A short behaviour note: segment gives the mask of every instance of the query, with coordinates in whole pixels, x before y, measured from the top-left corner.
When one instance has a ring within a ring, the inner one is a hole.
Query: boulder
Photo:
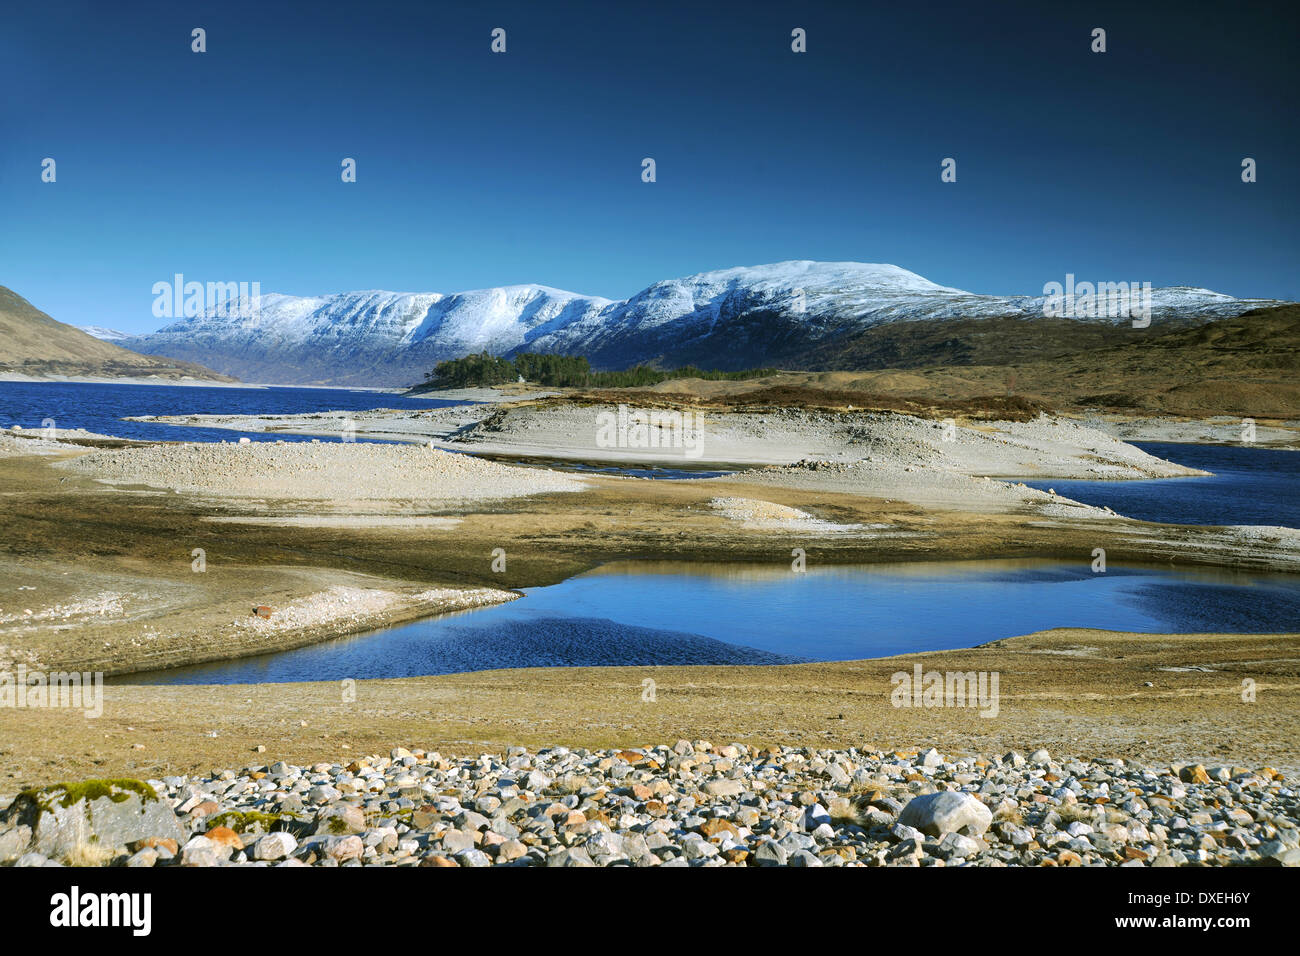
[[[787,864],[788,855],[785,849],[778,843],[769,839],[763,842],[758,848],[754,855],[756,863],[761,866],[783,866]]]
[[[917,796],[905,806],[897,821],[901,824],[912,827],[930,836],[942,836],[947,833],[963,831],[970,835],[979,835],[986,831],[992,820],[991,811],[978,799],[969,793],[943,791],[936,793]]]
[[[831,816],[827,809],[819,803],[815,803],[806,808],[803,819],[803,825],[806,830],[811,832],[822,825],[831,823]]]
[[[204,867],[219,866],[229,859],[231,852],[230,847],[213,841],[202,835],[196,835],[189,840],[181,850],[181,865],[189,867]]]
[[[572,847],[570,848],[562,848],[550,854],[545,864],[549,867],[591,867],[595,865],[583,847]]]
[[[171,805],[159,800],[151,785],[136,780],[89,780],[74,784],[60,784],[19,794],[4,814],[6,822],[31,829],[31,850],[52,858],[64,857],[79,847],[93,845],[106,848],[122,847],[151,837],[184,842],[185,834]]]
[[[297,848],[297,840],[290,833],[278,831],[266,835],[259,839],[254,848],[254,859],[268,861],[276,861],[293,855]]]
[[[509,862],[524,857],[527,853],[527,846],[518,840],[508,840],[497,847],[496,856],[497,861],[502,862]]]
[[[739,780],[724,778],[707,781],[702,789],[705,793],[714,797],[721,797],[736,796],[744,792],[744,784]]]
[[[350,804],[333,804],[318,812],[314,834],[339,836],[363,833],[367,827],[364,812],[360,807]]]
[[[444,852],[453,855],[474,848],[476,845],[473,832],[459,829],[449,829],[442,834],[442,845]]]
[[[364,852],[364,845],[360,837],[355,835],[335,836],[326,837],[321,840],[320,847],[326,857],[331,858],[339,862],[361,858]]]

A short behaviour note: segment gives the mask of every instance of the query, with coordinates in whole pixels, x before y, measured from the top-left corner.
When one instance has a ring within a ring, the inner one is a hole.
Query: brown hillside
[[[142,355],[98,339],[70,325],[57,321],[8,288],[0,285],[0,373],[17,373],[40,377],[65,376],[187,378],[231,382],[236,380],[194,363]]]
[[[1017,319],[1002,327],[1004,343],[980,333],[981,345],[965,356],[981,355],[981,364],[967,364],[955,355],[923,365],[862,370],[791,371],[744,381],[669,380],[651,388],[654,393],[688,395],[702,401],[734,404],[757,400],[763,391],[777,388],[839,393],[846,403],[880,406],[882,396],[940,407],[996,394],[1011,395],[1059,409],[1096,408],[1197,417],[1220,415],[1300,419],[1300,306],[1292,305],[1255,311],[1195,327],[1111,330],[1110,342],[1098,330],[1069,329],[1064,341],[1034,331],[1032,322]],[[900,355],[916,348],[917,354],[942,335],[922,322],[894,325],[892,333]],[[832,364],[851,363],[848,353],[822,356]],[[907,344],[905,333],[909,326],[925,340]],[[1045,348],[1055,353],[1049,359],[1041,356]],[[1026,342],[1014,341],[1017,333],[1024,333]],[[1017,362],[1017,352],[1033,356]]]

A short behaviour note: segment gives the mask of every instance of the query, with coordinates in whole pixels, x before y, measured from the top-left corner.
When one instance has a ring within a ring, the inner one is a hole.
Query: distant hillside
[[[1199,417],[1220,415],[1300,419],[1300,305],[1254,310],[1207,324],[1161,330],[1156,322],[1148,330],[1110,328],[1099,339],[1086,328],[1053,326],[1056,320],[999,319],[940,323],[902,323],[880,334],[857,337],[843,354],[829,349],[804,353],[810,368],[746,381],[667,381],[651,387],[652,393],[689,393],[705,400],[735,402],[774,388],[836,394],[863,407],[867,395],[936,402],[959,402],[985,396],[1013,396],[1063,409],[1090,408]],[[858,361],[876,366],[870,370],[851,369]],[[824,363],[840,370],[810,370]]]
[[[1166,322],[1156,318],[1147,329],[1135,329],[1129,324],[1016,315],[991,317],[918,320],[891,323],[791,351],[785,357],[784,366],[798,369],[845,370],[903,369],[943,366],[1002,366],[1057,358],[1082,352],[1150,341],[1170,330]]]
[[[1141,339],[1141,330],[1124,330],[1117,345],[1083,348],[1066,355],[1026,362],[1008,361],[971,366],[924,370],[928,394],[952,393],[954,398],[996,392],[1009,386],[1017,395],[1040,398],[1057,405],[1180,415],[1194,417],[1219,415],[1300,418],[1300,305],[1255,310],[1204,325],[1158,332],[1155,323],[1148,331],[1157,333]],[[946,387],[939,382],[946,376],[954,383]]]
[[[1053,395],[1077,405],[1136,410],[1191,416],[1232,415],[1289,418],[1300,418],[1300,305],[1260,309],[1202,326],[1173,330],[1144,341],[1136,338],[1110,348],[1081,351],[1057,361],[1041,361],[1017,368],[1018,392]]]
[[[193,379],[230,382],[236,380],[194,363],[142,355],[101,340],[73,326],[57,321],[8,288],[0,285],[0,374],[13,373],[36,377],[146,377],[164,379]]]

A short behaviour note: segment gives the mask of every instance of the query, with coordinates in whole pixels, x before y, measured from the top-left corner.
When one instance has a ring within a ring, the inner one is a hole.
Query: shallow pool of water
[[[795,574],[788,567],[619,561],[550,587],[528,589],[523,598],[508,604],[429,620],[277,654],[123,678],[130,683],[244,683],[403,677],[512,667],[563,666],[780,663],[807,660],[844,660],[963,647],[1052,627],[1087,627],[1146,632],[1290,632],[1300,627],[1300,577],[1212,571],[1110,567],[1106,573],[1093,574],[1089,566],[1042,561],[975,561],[818,568]]]

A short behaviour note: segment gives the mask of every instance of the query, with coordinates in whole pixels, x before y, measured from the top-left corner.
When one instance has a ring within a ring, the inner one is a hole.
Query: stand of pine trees
[[[486,352],[441,362],[424,376],[430,386],[440,388],[492,386],[516,381],[521,377],[527,382],[548,387],[641,387],[676,378],[693,378],[739,380],[772,374],[775,370],[768,368],[728,372],[705,370],[690,366],[669,370],[640,365],[621,371],[593,371],[585,357],[544,354],[523,353],[511,360],[491,355]]]

